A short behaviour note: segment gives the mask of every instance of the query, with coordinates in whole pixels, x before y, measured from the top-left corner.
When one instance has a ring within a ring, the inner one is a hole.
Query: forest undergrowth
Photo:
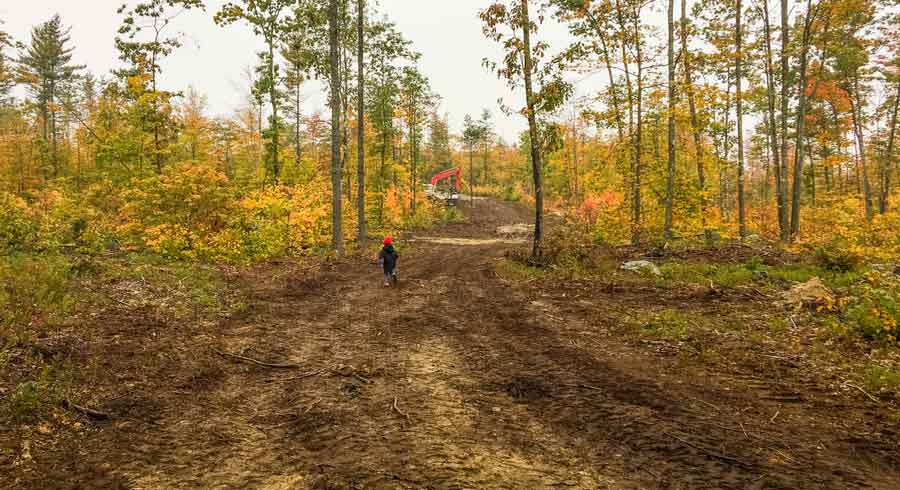
[[[597,229],[575,218],[556,228],[547,241],[553,245],[538,268],[530,257],[514,253],[499,267],[502,276],[523,287],[535,288],[561,300],[600,295],[618,303],[634,302],[613,329],[625,343],[648,343],[671,351],[686,363],[727,370],[749,358],[782,360],[827,380],[836,391],[866,397],[894,408],[894,417],[900,422],[900,328],[900,270],[895,264],[858,254],[859,247],[848,247],[838,239],[817,245],[805,244],[786,247],[760,239],[745,241],[719,239],[712,242],[704,239],[662,241],[646,246],[612,245],[596,240]],[[637,272],[622,270],[623,263],[640,260],[652,262],[656,269]],[[818,280],[824,287],[813,296],[797,295],[796,290]]]

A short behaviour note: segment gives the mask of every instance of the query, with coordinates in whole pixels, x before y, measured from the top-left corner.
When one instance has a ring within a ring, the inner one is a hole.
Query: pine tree
[[[60,175],[60,161],[58,147],[60,132],[58,125],[59,113],[59,97],[67,85],[72,83],[78,78],[78,73],[83,67],[72,63],[73,48],[69,47],[70,38],[69,33],[71,29],[63,26],[59,15],[55,15],[48,21],[33,28],[31,34],[31,41],[19,58],[19,76],[35,100],[41,120],[42,138],[45,151],[49,156],[53,177]]]
[[[427,147],[432,165],[429,170],[438,171],[452,166],[452,151],[450,145],[450,136],[448,119],[447,115],[442,116],[436,111],[432,112],[429,124],[429,139],[427,143]]]
[[[149,76],[149,87],[144,88],[141,94],[142,102],[150,113],[145,116],[150,122],[153,137],[153,158],[157,172],[161,173],[166,154],[164,148],[166,127],[170,128],[175,125],[166,116],[170,111],[170,101],[175,94],[158,89],[158,77],[162,70],[161,61],[182,45],[181,38],[183,34],[172,37],[166,37],[167,31],[171,30],[172,22],[182,11],[197,8],[205,8],[202,0],[149,0],[137,4],[130,11],[123,5],[118,11],[124,18],[115,41],[122,60],[130,64],[129,68],[119,74],[127,76],[144,75]]]
[[[216,22],[221,25],[228,25],[242,20],[248,23],[256,34],[263,37],[266,49],[260,53],[261,64],[258,69],[257,92],[268,97],[271,110],[269,127],[265,134],[267,138],[266,153],[267,169],[271,171],[272,179],[276,182],[280,180],[281,166],[279,157],[280,147],[280,125],[279,112],[281,96],[278,89],[279,81],[279,66],[276,59],[276,49],[280,44],[289,28],[286,12],[295,2],[288,0],[243,0],[239,2],[230,2],[225,4],[215,16]]]
[[[7,106],[10,102],[11,92],[15,82],[15,78],[11,61],[7,56],[4,50],[12,47],[12,42],[10,36],[6,33],[0,30],[0,107]]]

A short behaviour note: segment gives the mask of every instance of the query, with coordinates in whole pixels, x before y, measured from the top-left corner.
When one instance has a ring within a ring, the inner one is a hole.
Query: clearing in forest
[[[70,409],[57,412],[57,423],[7,430],[0,455],[0,487],[28,489],[550,489],[799,489],[900,488],[900,438],[887,401],[867,397],[857,389],[835,390],[826,373],[813,370],[803,355],[746,338],[747,325],[778,315],[767,292],[736,288],[672,287],[658,283],[572,280],[555,283],[505,257],[517,246],[499,240],[497,226],[528,222],[529,211],[515,204],[484,200],[464,209],[470,220],[448,225],[430,236],[483,240],[467,244],[404,237],[398,290],[381,289],[379,272],[367,256],[330,262],[272,263],[247,269],[223,270],[225,288],[244,298],[240,311],[214,323],[173,322],[148,307],[131,307],[127,301],[112,305],[72,332],[78,342],[55,352],[65,352],[74,377],[71,391],[75,404],[98,411],[94,417]]]

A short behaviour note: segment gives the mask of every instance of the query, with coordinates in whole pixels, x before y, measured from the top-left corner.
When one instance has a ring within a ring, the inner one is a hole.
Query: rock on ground
[[[639,260],[637,261],[632,261],[624,263],[621,267],[621,269],[639,273],[647,273],[658,276],[662,274],[657,266],[651,262],[644,260]]]

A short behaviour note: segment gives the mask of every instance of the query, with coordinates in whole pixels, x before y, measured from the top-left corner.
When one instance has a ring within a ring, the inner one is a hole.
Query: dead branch
[[[788,461],[796,464],[800,464],[797,460],[789,456],[780,450],[774,447],[770,449],[772,449],[776,452],[783,458]]]
[[[585,384],[581,384],[577,387],[581,388],[593,390],[598,391],[604,391],[603,388]]]
[[[317,399],[305,409],[303,413],[306,414],[314,408],[321,400],[321,398]]]
[[[690,398],[693,400],[704,404],[716,410],[717,411],[721,411],[722,409],[718,406],[704,400],[697,398]]]
[[[408,420],[409,416],[401,410],[398,406],[398,401],[397,397],[394,397],[394,399],[392,409],[402,416]]]
[[[61,406],[66,409],[81,413],[91,418],[102,420],[106,420],[112,418],[109,413],[85,407],[74,403],[67,399],[63,399],[61,402]]]
[[[275,382],[284,382],[304,379],[316,376],[324,373],[328,371],[328,369],[322,369],[313,371],[295,376],[284,378],[272,379],[268,381]]]
[[[238,360],[247,363],[255,364],[255,365],[277,369],[296,369],[302,367],[298,364],[287,364],[263,362],[255,359],[231,353],[224,352],[214,348],[212,350],[221,356]]]
[[[750,467],[752,465],[744,461],[721,454],[699,446],[673,434],[664,431],[663,434],[667,435],[677,440],[686,445],[704,453],[711,457],[724,461],[746,467]]]
[[[858,386],[850,383],[845,383],[845,385],[856,389],[865,395],[874,402],[878,404],[882,403],[881,402],[881,401]]]

